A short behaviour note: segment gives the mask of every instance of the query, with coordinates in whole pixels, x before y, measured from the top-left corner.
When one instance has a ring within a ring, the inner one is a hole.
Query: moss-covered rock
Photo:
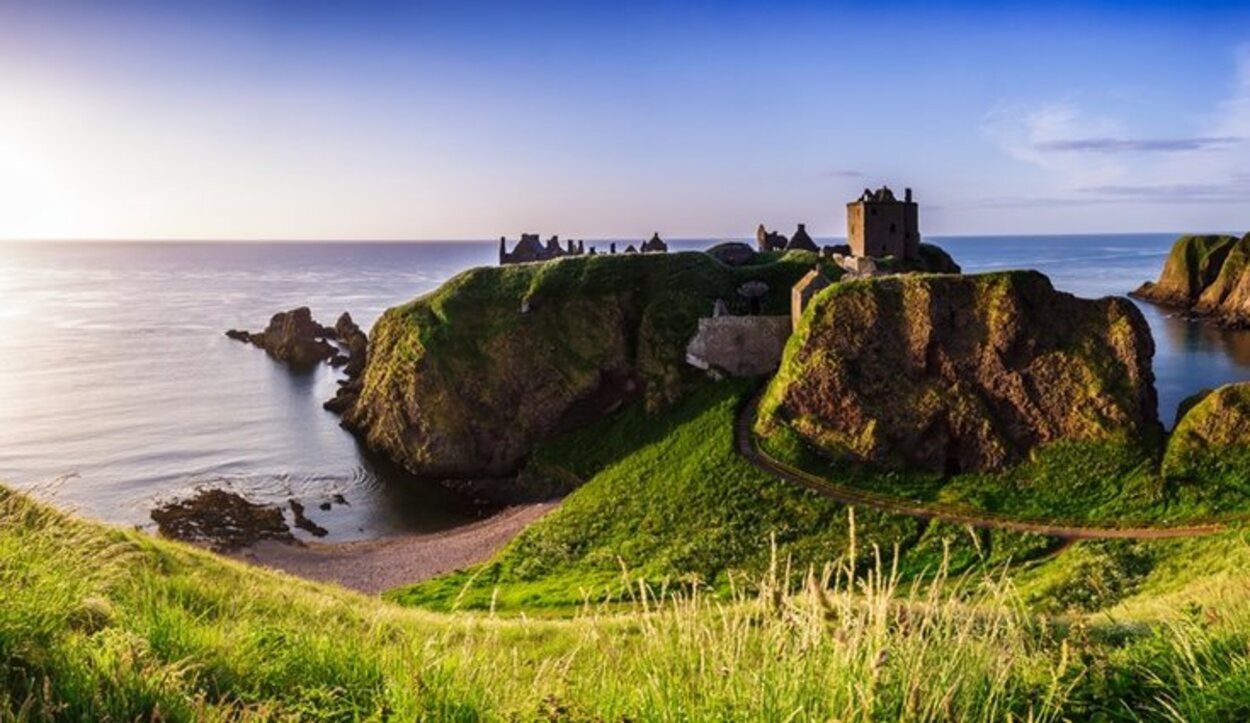
[[[1086,300],[1056,291],[1045,276],[1036,272],[1008,272],[970,276],[901,276],[837,283],[816,297],[789,343],[781,367],[762,401],[756,431],[767,436],[784,424],[827,456],[891,467],[936,470],[950,473],[1001,468],[1023,458],[1039,445],[1059,440],[1118,440],[1159,432],[1151,361],[1154,349],[1145,319],[1133,304],[1121,298]]]
[[[1234,475],[1246,482],[1250,481],[1250,381],[1226,385],[1186,400],[1181,406],[1182,412],[1168,441],[1163,463],[1163,472],[1167,478],[1212,481]]]
[[[1157,282],[1147,282],[1133,292],[1134,296],[1158,303],[1188,308],[1198,303],[1204,293],[1219,277],[1227,259],[1238,239],[1228,235],[1187,235],[1176,239]]]
[[[473,269],[457,275],[433,293],[385,312],[373,329],[359,400],[344,414],[345,424],[363,435],[368,445],[389,455],[417,474],[453,478],[503,477],[516,471],[538,440],[552,433],[595,420],[633,395],[643,395],[650,409],[658,409],[682,395],[685,377],[697,373],[684,364],[685,345],[696,329],[698,317],[710,315],[715,299],[724,299],[734,313],[747,313],[749,302],[736,292],[747,281],[763,281],[770,289],[763,299],[762,313],[787,314],[790,286],[820,260],[808,251],[758,255],[756,263],[732,268],[703,253],[571,257],[545,263]]]

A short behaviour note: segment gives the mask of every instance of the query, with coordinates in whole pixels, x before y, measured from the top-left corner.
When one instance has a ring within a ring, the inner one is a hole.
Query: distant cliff
[[[838,283],[816,296],[786,350],[782,365],[762,400],[756,431],[767,437],[782,424],[829,457],[889,468],[911,468],[953,473],[998,469],[1026,458],[1034,448],[1053,441],[1122,439],[1159,432],[1151,359],[1154,347],[1144,317],[1129,301],[1119,298],[1085,300],[1055,290],[1045,276],[1036,272],[1009,272],[968,276],[899,276]]]
[[[1229,326],[1250,326],[1250,233],[1241,238],[1226,235],[1184,236],[1175,241],[1157,282],[1147,282],[1132,293],[1136,297],[1185,310],[1196,316],[1211,318]]]

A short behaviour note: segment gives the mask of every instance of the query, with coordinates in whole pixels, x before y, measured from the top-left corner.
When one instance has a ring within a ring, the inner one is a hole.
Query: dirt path
[[[265,541],[239,551],[231,556],[251,563],[281,570],[303,578],[334,583],[363,592],[373,594],[401,585],[420,581],[486,560],[528,525],[558,505],[558,500],[510,507],[486,519],[437,533],[404,535],[368,541],[328,544],[310,543],[303,547],[275,541]]]
[[[806,487],[822,495],[843,503],[871,507],[892,513],[928,520],[937,520],[983,528],[1028,532],[1070,540],[1091,539],[1157,539],[1201,536],[1225,531],[1227,526],[1216,523],[1189,526],[1124,528],[1072,526],[1052,523],[1023,521],[987,512],[978,513],[932,505],[836,484],[775,459],[759,448],[752,430],[759,400],[757,396],[739,412],[735,425],[735,442],[738,452],[754,466],[785,481]]]

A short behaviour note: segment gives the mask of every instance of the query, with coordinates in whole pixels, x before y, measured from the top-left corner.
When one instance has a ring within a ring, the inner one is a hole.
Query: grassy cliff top
[[[1204,290],[1216,280],[1229,253],[1239,239],[1233,235],[1184,235],[1174,242],[1157,281],[1146,283],[1134,293],[1144,298],[1166,304],[1185,306],[1197,301]]]
[[[730,268],[704,253],[689,253],[580,256],[541,263],[472,269],[455,276],[434,292],[384,313],[371,332],[369,358],[359,399],[344,417],[369,443],[418,474],[447,477],[504,477],[514,474],[538,443],[576,419],[593,422],[615,400],[641,396],[652,411],[675,402],[699,374],[685,363],[685,348],[701,317],[709,316],[718,298],[739,314],[750,312],[750,302],[737,291],[748,280],[768,285],[758,312],[779,315],[788,312],[791,286],[815,265],[826,266],[814,253],[759,254],[754,264]]]

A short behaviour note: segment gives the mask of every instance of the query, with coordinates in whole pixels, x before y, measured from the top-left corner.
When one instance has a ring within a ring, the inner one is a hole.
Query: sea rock
[[[369,447],[388,456],[415,474],[442,479],[502,478],[516,473],[538,441],[565,430],[592,423],[628,401],[639,398],[653,411],[679,399],[688,382],[704,376],[685,364],[686,344],[696,331],[699,318],[709,316],[716,299],[734,298],[742,274],[703,253],[625,255],[569,258],[553,265],[471,269],[456,276],[435,292],[384,313],[370,333],[368,358],[358,401],[344,413],[344,425],[360,434]],[[753,277],[776,289],[789,289],[808,268],[792,262],[772,261],[751,266]],[[789,295],[776,293],[761,300],[761,314],[785,314]],[[540,299],[526,315],[517,313],[522,298]]]
[[[338,338],[347,350],[348,361],[344,371],[351,378],[358,376],[366,367],[368,340],[367,336],[352,319],[349,313],[344,312],[337,320],[334,328]]]
[[[756,429],[765,436],[787,426],[806,442],[832,458],[892,468],[912,468],[952,473],[999,469],[1026,458],[1035,447],[1058,440],[1101,440],[1159,431],[1151,358],[1155,349],[1143,316],[1131,302],[1121,298],[1087,300],[1054,290],[1048,279],[1037,271],[971,275],[900,275],[842,282],[812,301],[760,406]]]
[[[1245,265],[1245,247],[1249,237],[1238,240],[1235,236],[1221,235],[1187,235],[1179,238],[1173,245],[1158,280],[1154,282],[1146,282],[1131,294],[1136,297],[1161,304],[1189,309],[1198,304],[1210,286],[1215,288],[1202,304],[1204,314],[1219,315],[1225,300],[1236,288]],[[1240,246],[1237,263],[1225,270],[1226,262],[1236,246]]]
[[[324,528],[318,525],[305,515],[305,505],[294,499],[289,499],[288,503],[292,513],[295,526],[317,537],[325,537],[329,532]]]
[[[336,349],[325,339],[338,337],[336,330],[322,326],[314,321],[308,307],[300,307],[290,311],[274,314],[264,332],[251,333],[234,330],[227,331],[227,336],[250,343],[265,350],[275,360],[287,363],[296,368],[307,368],[336,355]]]
[[[1162,467],[1165,477],[1173,479],[1207,480],[1224,476],[1234,476],[1238,485],[1243,484],[1250,471],[1250,381],[1227,385],[1200,393],[1182,402],[1175,427],[1168,440]]]
[[[278,506],[254,504],[235,492],[221,489],[208,488],[198,490],[193,497],[169,502],[151,511],[150,516],[157,523],[159,533],[165,537],[206,546],[217,551],[229,551],[254,544],[262,540],[275,540],[288,543],[296,542]]]
[[[728,266],[743,266],[753,263],[756,259],[756,252],[748,244],[739,242],[725,242],[714,245],[706,252],[720,262]]]

